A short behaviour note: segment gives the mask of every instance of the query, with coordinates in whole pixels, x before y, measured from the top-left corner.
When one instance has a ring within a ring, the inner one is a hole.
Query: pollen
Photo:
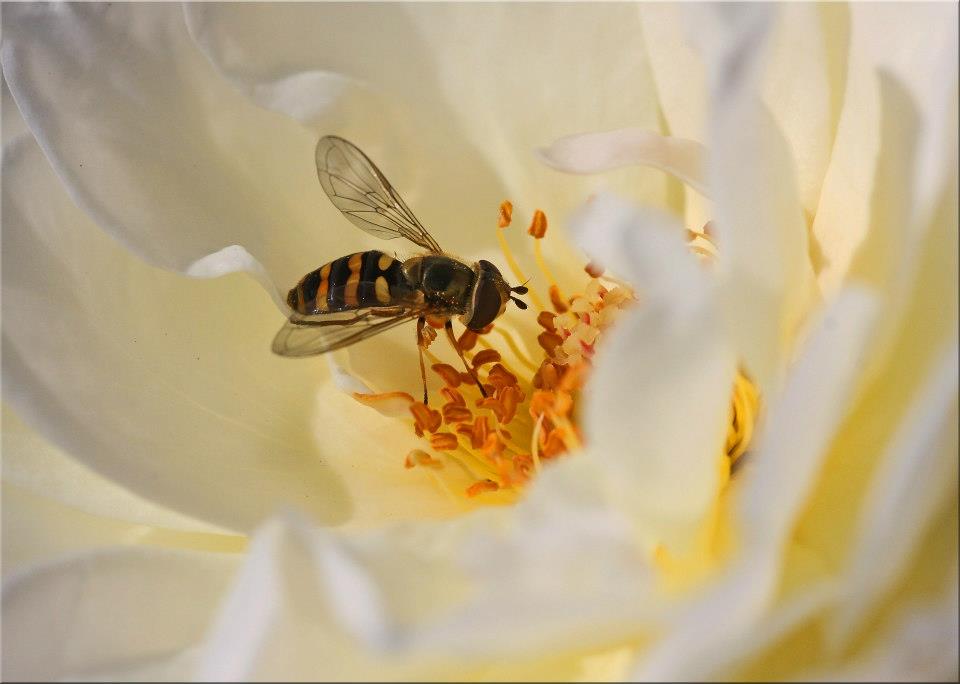
[[[433,383],[439,382],[438,403],[426,405],[401,392],[356,396],[376,408],[412,418],[412,429],[424,442],[423,448],[410,451],[403,460],[404,468],[433,470],[442,481],[449,465],[456,474],[468,473],[468,484],[455,492],[469,499],[505,501],[522,491],[546,464],[581,448],[583,438],[578,422],[578,403],[598,349],[602,349],[605,335],[629,307],[639,305],[632,288],[607,274],[602,265],[592,261],[582,266],[583,281],[574,294],[565,294],[555,279],[542,249],[547,233],[547,216],[537,208],[528,224],[536,270],[528,293],[535,312],[535,337],[527,340],[518,337],[517,316],[529,315],[513,309],[480,332],[466,330],[455,342],[485,391],[483,396],[473,378],[454,357],[448,362],[439,358],[428,348],[436,336],[435,323],[424,327],[420,344],[430,358]],[[750,446],[760,404],[757,389],[742,371],[733,386],[726,443],[719,445],[728,468],[742,458]],[[519,284],[528,281],[503,234],[513,221],[514,205],[506,200],[499,207],[496,234],[505,260]],[[710,224],[688,232],[689,248],[707,263],[717,255]]]

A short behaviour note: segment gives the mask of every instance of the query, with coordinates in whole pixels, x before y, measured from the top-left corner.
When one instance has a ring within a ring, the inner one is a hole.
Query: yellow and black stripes
[[[401,295],[409,293],[410,287],[405,278],[399,261],[377,250],[372,250],[348,255],[335,260],[309,273],[289,292],[287,301],[291,308],[304,315],[353,309],[363,307],[389,305],[396,302]]]

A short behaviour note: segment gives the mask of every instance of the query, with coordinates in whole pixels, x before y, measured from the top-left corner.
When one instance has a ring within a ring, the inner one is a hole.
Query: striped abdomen
[[[376,250],[370,250],[341,257],[309,273],[288,293],[287,302],[290,307],[299,313],[306,315],[374,306],[387,306],[409,293],[411,288],[403,274],[401,262],[388,255]]]

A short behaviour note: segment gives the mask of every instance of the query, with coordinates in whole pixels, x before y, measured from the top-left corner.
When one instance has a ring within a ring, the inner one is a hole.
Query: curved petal
[[[681,227],[664,217],[641,212],[610,196],[598,196],[574,220],[581,246],[607,267],[633,283],[639,299],[635,309],[624,315],[604,343],[586,392],[585,436],[598,461],[610,469],[611,480],[651,546],[662,543],[673,551],[685,550],[716,496],[719,485],[717,463],[727,421],[736,363],[709,277],[683,243]]]
[[[142,668],[141,675],[150,673],[170,679],[187,679],[190,660],[188,649],[199,641],[240,559],[229,555],[144,549],[121,549],[84,555],[39,568],[5,583],[3,593],[3,679],[45,681],[84,678],[101,679],[105,673]]]
[[[380,149],[397,157],[397,177],[410,178],[412,206],[422,205],[427,224],[453,236],[448,249],[472,254],[489,240],[483,231],[459,230],[465,220],[494,215],[504,197],[538,203],[559,219],[577,206],[576,195],[595,185],[592,180],[573,178],[547,184],[548,172],[532,164],[532,149],[575,130],[608,130],[633,125],[655,130],[659,127],[657,102],[645,57],[635,8],[629,5],[402,4],[381,6],[317,3],[276,8],[252,5],[190,5],[186,11],[192,34],[213,63],[230,80],[266,106],[345,134],[380,157]],[[327,109],[323,91],[308,84],[336,72],[352,78],[348,91],[377,104],[378,124],[372,127],[363,107]],[[650,170],[617,177],[614,188],[638,187],[645,200],[665,205],[666,180]],[[292,102],[285,94],[296,78],[307,84]],[[405,148],[402,158],[392,150]]]
[[[771,37],[772,12],[768,6],[740,6],[726,13],[714,5],[707,11],[711,21],[701,26],[705,62],[712,65],[708,77],[712,109],[710,139],[709,182],[715,200],[715,228],[718,250],[717,266],[726,291],[723,303],[735,341],[737,354],[763,395],[772,395],[782,380],[782,371],[791,355],[796,332],[816,296],[808,250],[807,231],[798,195],[794,161],[786,140],[761,100],[760,87],[766,49]]]
[[[172,549],[240,554],[246,547],[246,538],[239,535],[194,531],[138,524],[94,514],[62,504],[56,500],[4,482],[2,486],[2,570],[4,579],[23,573],[36,566],[77,553],[121,545],[156,546]]]
[[[702,195],[708,195],[703,176],[703,146],[695,141],[658,135],[654,132],[633,128],[601,133],[591,133],[568,136],[555,141],[548,147],[537,150],[541,160],[553,168],[570,173],[584,174],[595,173],[630,165],[650,166],[674,175]]]
[[[382,454],[397,459],[399,475],[354,461],[371,448],[372,435],[401,450],[407,427],[383,422],[369,432],[350,430],[347,426],[378,417],[344,396],[346,406],[334,406],[316,390],[328,381],[322,362],[295,363],[269,354],[269,342],[281,318],[257,286],[243,276],[199,281],[153,269],[132,258],[83,217],[64,195],[32,139],[5,149],[3,196],[3,331],[4,395],[28,424],[92,469],[144,497],[179,512],[235,530],[248,530],[283,503],[295,502],[326,525],[352,519],[354,495],[367,498],[379,515],[405,517],[404,510],[450,512],[449,495],[427,478],[405,477],[401,467],[404,452]],[[390,488],[374,486],[366,475],[391,481]],[[351,492],[346,491],[339,469],[350,472]]]
[[[275,678],[312,679],[444,679],[480,675],[492,666],[514,677],[543,659],[549,664],[558,651],[571,656],[590,653],[626,639],[640,625],[654,623],[662,606],[653,593],[653,578],[632,538],[630,526],[603,504],[602,492],[588,477],[593,465],[571,459],[544,473],[531,497],[513,509],[489,510],[446,523],[393,526],[372,534],[339,536],[312,529],[293,515],[274,520],[258,531],[249,556],[205,646],[198,678],[208,680]]]
[[[187,532],[222,533],[223,529],[147,501],[100,475],[61,451],[23,423],[4,403],[2,410],[3,483],[85,513],[122,523]]]
[[[881,115],[884,107],[878,75],[881,69],[897,78],[909,92],[922,122],[922,130],[917,143],[914,179],[918,187],[917,207],[922,209],[933,201],[940,183],[953,162],[944,152],[954,145],[957,113],[957,8],[954,4],[904,5],[864,5],[855,2],[849,6],[846,76],[842,83],[841,100],[837,132],[812,230],[821,251],[818,282],[826,294],[839,288],[857,252],[870,230],[872,196],[875,191],[874,161],[881,150]],[[923,49],[918,49],[916,36],[923,36]]]
[[[260,110],[221,80],[188,38],[179,5],[134,5],[114,4],[58,5],[24,4],[4,9],[5,36],[0,54],[5,78],[29,126],[75,202],[102,228],[147,262],[168,269],[187,271],[195,261],[238,243],[270,274],[276,301],[304,273],[314,268],[319,255],[302,249],[319,235],[330,250],[347,251],[334,232],[320,233],[323,218],[335,218],[317,184],[313,158],[313,135],[293,122]]]

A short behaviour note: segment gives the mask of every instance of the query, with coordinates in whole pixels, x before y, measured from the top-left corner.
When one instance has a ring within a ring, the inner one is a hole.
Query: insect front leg
[[[457,353],[464,365],[467,371],[471,376],[476,384],[482,396],[487,398],[487,394],[475,371],[467,362],[458,344],[453,331],[452,321],[448,319],[445,323],[445,330],[449,341]]]
[[[424,348],[423,332],[426,318],[422,316],[418,318],[416,331],[417,341],[417,346],[419,353],[419,360],[423,389],[423,401],[424,405],[428,405],[428,394],[426,378],[424,358],[423,354]]]

